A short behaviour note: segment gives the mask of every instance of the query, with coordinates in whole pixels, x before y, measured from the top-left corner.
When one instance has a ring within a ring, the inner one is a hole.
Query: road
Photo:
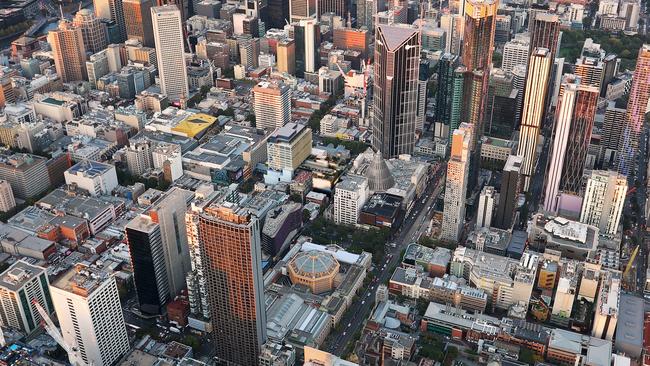
[[[446,168],[442,165],[437,173],[432,177],[426,190],[416,201],[407,217],[405,217],[402,227],[398,232],[394,241],[397,245],[394,249],[389,246],[384,261],[380,264],[376,264],[372,273],[375,277],[372,283],[359,294],[359,301],[354,301],[341,319],[338,330],[332,330],[323,349],[337,355],[343,355],[351,341],[355,341],[354,337],[361,328],[373,309],[375,289],[378,284],[387,283],[392,274],[393,269],[401,262],[400,253],[408,244],[416,240],[427,230],[429,221],[433,215],[435,200],[442,190]]]

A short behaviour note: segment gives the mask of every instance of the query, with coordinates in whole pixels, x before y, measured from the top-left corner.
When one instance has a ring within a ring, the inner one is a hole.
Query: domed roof
[[[312,278],[316,278],[326,276],[338,271],[339,265],[338,261],[328,252],[312,251],[300,252],[293,258],[289,265],[291,270],[298,275]]]
[[[381,152],[377,151],[374,155],[372,160],[368,167],[365,175],[368,180],[369,189],[375,192],[382,192],[387,190],[395,185],[394,180],[385,161],[382,156]]]

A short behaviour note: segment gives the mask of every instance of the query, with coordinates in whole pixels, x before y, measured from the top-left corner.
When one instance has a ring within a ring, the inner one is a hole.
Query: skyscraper
[[[90,364],[106,366],[114,364],[131,349],[123,315],[116,282],[114,277],[101,270],[78,264],[75,267],[60,275],[50,285],[50,291],[64,341],[68,344],[74,344],[79,351],[81,360],[69,360],[73,364]]]
[[[544,209],[550,212],[557,212],[557,195],[561,192],[577,194],[581,188],[585,161],[589,147],[598,98],[598,89],[594,87],[581,85],[580,78],[570,74],[565,74],[561,87],[562,95],[558,102],[555,119],[552,148],[545,178]]]
[[[309,19],[315,17],[317,13],[316,2],[315,0],[289,0],[289,8],[290,22],[296,22],[305,19]]]
[[[519,36],[505,44],[503,48],[503,56],[501,68],[506,72],[511,72],[516,65],[527,65],[529,59],[530,45],[530,38],[525,36]]]
[[[528,191],[530,180],[535,171],[536,161],[536,153],[538,140],[543,119],[544,106],[546,98],[546,92],[548,88],[548,77],[552,61],[550,50],[543,48],[536,48],[531,55],[528,67],[520,131],[518,150],[517,154],[523,157],[522,167],[523,183],[523,191]]]
[[[458,64],[458,56],[448,53],[444,53],[437,64],[437,86],[435,116],[437,122],[441,122],[449,127],[451,120],[451,116],[454,82],[454,73]]]
[[[634,170],[633,164],[638,148],[639,136],[645,120],[645,115],[650,94],[650,44],[644,44],[639,51],[627,108],[626,126],[622,138],[622,150],[619,154],[619,174],[627,175]]]
[[[278,41],[277,46],[277,65],[276,65],[278,72],[285,72],[291,75],[295,75],[296,59],[296,49],[294,40],[290,39],[286,39],[284,40]]]
[[[594,170],[589,174],[582,204],[580,219],[581,222],[595,226],[599,228],[601,233],[611,235],[616,235],[621,218],[628,186],[625,177],[619,175],[613,171],[602,171]]]
[[[373,97],[374,116],[372,125],[373,129],[373,146],[377,151],[381,151],[384,157],[390,158],[403,154],[412,154],[415,143],[415,138],[420,59],[420,43],[417,29],[408,26],[386,25],[379,25],[376,30]]]
[[[483,131],[482,124],[493,52],[498,0],[465,0],[464,5],[464,17],[465,15],[462,51],[462,63],[472,75],[472,87],[465,91],[465,121],[474,124],[474,133],[479,137]]]
[[[137,39],[146,47],[153,47],[155,46],[152,27],[151,8],[153,4],[152,0],[123,0],[123,5],[125,21],[126,32],[129,39]]]
[[[187,69],[185,63],[184,52],[183,29],[181,22],[181,12],[175,5],[168,5],[164,6],[151,8],[152,20],[156,52],[156,56],[158,64],[161,92],[166,95],[171,100],[176,100],[183,99],[188,97],[188,84]]]
[[[318,19],[322,14],[329,13],[333,13],[345,19],[349,16],[349,0],[317,0],[318,8]]]
[[[495,190],[493,186],[484,186],[481,192],[479,199],[477,222],[476,227],[491,227],[492,220],[495,206],[495,198],[496,194]]]
[[[75,27],[69,22],[62,20],[57,29],[53,30],[48,33],[48,42],[51,46],[56,69],[63,82],[79,81],[87,79],[85,60],[86,62],[85,48],[81,29]]]
[[[558,50],[560,34],[560,21],[558,15],[547,13],[541,13],[537,12],[532,16],[529,24],[530,40],[530,53],[532,53],[535,48],[545,48],[550,50],[552,63],[554,60]]]
[[[493,226],[501,229],[508,230],[512,227],[513,220],[517,206],[517,199],[521,183],[521,168],[523,160],[521,156],[514,155],[510,155],[507,160],[503,170],[499,195],[499,202],[496,214],[493,222]]]
[[[302,20],[291,25],[294,33],[289,36],[293,36],[295,44],[296,76],[303,77],[305,72],[312,73],[316,72],[319,66],[320,57],[318,53],[320,42],[320,26],[316,20],[311,18]]]
[[[273,83],[265,81],[257,84],[253,89],[254,107],[256,118],[256,126],[259,128],[264,128],[270,131],[283,126],[290,122],[291,116],[291,92],[289,87],[283,84]]]
[[[125,21],[125,16],[123,6],[123,0],[93,0],[95,15],[99,18],[101,18],[114,21],[116,25],[119,42],[123,42],[127,39],[127,35]]]
[[[466,194],[469,177],[469,159],[473,129],[471,124],[462,123],[459,128],[453,132],[451,142],[451,153],[447,168],[447,176],[445,188],[442,230],[441,235],[442,239],[455,242],[459,240],[465,222],[466,202]]]
[[[614,169],[618,169],[618,155],[621,150],[622,145],[622,137],[624,134],[626,124],[627,112],[625,108],[620,108],[615,101],[610,101],[605,111],[602,134],[602,164],[603,168]]]
[[[237,365],[256,365],[260,346],[266,341],[266,320],[261,261],[260,230],[259,219],[238,204],[239,194],[232,191],[223,202],[213,202],[201,212],[193,213],[198,216],[195,222],[203,265],[203,273],[211,318],[214,330],[213,339],[217,359],[223,363]]]
[[[73,26],[81,30],[86,52],[96,53],[101,51],[107,47],[107,36],[105,26],[93,13],[93,12],[87,9],[83,9],[77,12],[73,20]]]
[[[22,260],[18,260],[0,275],[0,321],[3,326],[19,330],[28,334],[39,328],[42,319],[36,308],[32,303],[34,301],[38,302],[47,313],[51,314],[54,310],[49,288],[49,283],[47,274],[45,268],[32,265]]]

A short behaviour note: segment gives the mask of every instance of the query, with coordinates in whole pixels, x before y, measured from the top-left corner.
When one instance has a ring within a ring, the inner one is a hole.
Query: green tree
[[[311,217],[310,211],[305,209],[304,209],[302,213],[302,219],[303,223],[305,223],[309,221]]]

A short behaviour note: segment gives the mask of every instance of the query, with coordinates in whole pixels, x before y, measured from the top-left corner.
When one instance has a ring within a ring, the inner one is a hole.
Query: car
[[[363,300],[361,304],[364,305],[365,303],[365,299],[364,302]]]
[[[350,324],[349,322],[348,327],[351,327],[351,323]]]

